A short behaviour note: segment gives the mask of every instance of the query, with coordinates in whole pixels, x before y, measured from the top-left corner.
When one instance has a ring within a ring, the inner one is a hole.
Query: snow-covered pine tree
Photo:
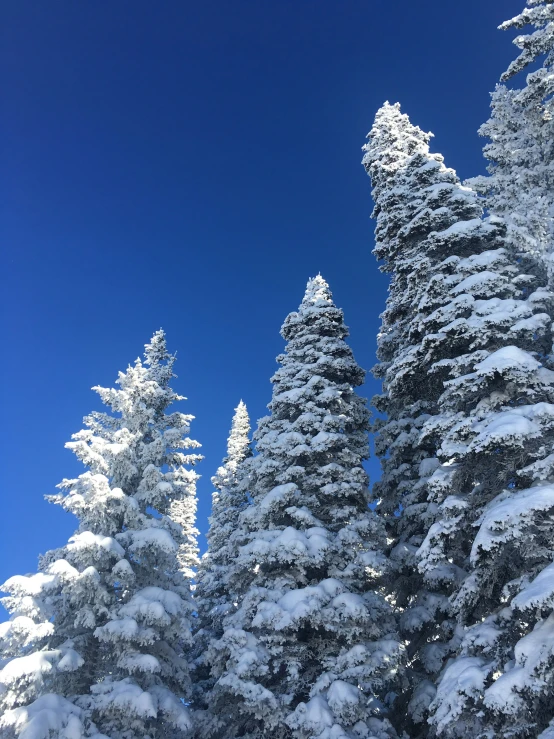
[[[388,269],[409,268],[410,253],[417,253],[412,312],[408,329],[384,368],[386,396],[380,407],[388,414],[385,429],[392,423],[393,432],[383,441],[409,447],[410,455],[432,450],[435,457],[423,460],[422,479],[409,485],[390,465],[400,459],[392,447],[384,462],[384,476],[380,491],[404,509],[390,521],[394,540],[393,558],[409,553],[405,573],[415,594],[403,602],[403,635],[415,632],[408,649],[414,669],[441,679],[431,708],[433,727],[451,737],[535,737],[549,722],[548,705],[553,705],[548,611],[534,611],[523,593],[554,557],[554,532],[550,517],[554,512],[551,477],[554,375],[546,365],[552,348],[553,295],[547,291],[545,267],[531,256],[517,253],[495,219],[467,218],[472,212],[479,216],[478,196],[454,182],[444,188],[434,181],[417,181],[417,176],[441,169],[417,153],[403,164],[404,172],[391,172],[387,190],[373,194],[382,210],[402,201],[410,168],[423,205],[397,233],[398,250],[387,262]],[[371,174],[397,158],[400,137],[389,136],[394,153],[385,154],[379,128],[371,132],[365,160]],[[418,423],[419,433],[405,439],[393,425],[399,414],[421,409],[423,401],[427,417]],[[408,696],[415,719],[432,696],[434,687],[423,680]],[[389,110],[387,120],[395,135],[400,129],[399,112]],[[432,264],[426,272],[418,268],[425,256]],[[389,304],[394,304],[397,282],[393,279]],[[431,208],[427,197],[443,198]],[[414,587],[423,575],[419,593]],[[406,581],[396,582],[399,592]]]
[[[227,455],[212,480],[215,490],[212,496],[212,509],[207,536],[208,548],[201,560],[196,579],[195,601],[197,614],[194,638],[195,669],[194,680],[195,703],[200,712],[197,718],[204,733],[214,732],[217,719],[211,710],[210,697],[214,681],[210,674],[211,666],[208,657],[208,651],[213,643],[223,635],[223,618],[236,609],[237,596],[233,591],[234,581],[232,573],[238,552],[239,534],[239,516],[248,503],[243,477],[245,473],[245,460],[251,458],[252,454],[249,436],[250,422],[246,406],[242,399],[235,410],[227,445]]]
[[[442,643],[450,638],[448,622],[450,582],[426,582],[417,568],[414,557],[436,515],[436,504],[429,498],[428,481],[439,465],[434,440],[421,437],[421,430],[427,419],[436,413],[443,385],[440,373],[428,374],[434,357],[419,350],[424,335],[416,330],[414,322],[419,310],[428,315],[434,308],[428,303],[421,307],[425,284],[432,280],[438,265],[452,251],[463,255],[497,246],[500,230],[481,220],[482,208],[474,192],[462,186],[453,169],[445,167],[442,156],[429,151],[431,135],[412,125],[399,106],[386,103],[377,113],[365,150],[363,165],[372,179],[376,232],[375,256],[383,261],[381,269],[391,275],[389,294],[378,339],[378,363],[373,373],[383,381],[383,393],[373,399],[373,404],[385,417],[376,422],[376,452],[381,459],[382,477],[374,486],[374,497],[380,500],[379,510],[385,519],[396,573],[389,586],[396,605],[402,612],[400,623],[402,634],[408,643],[409,669],[405,672],[408,682],[398,704],[410,703],[405,709],[399,708],[403,728],[416,736],[418,724],[425,735],[425,710],[434,694],[433,683],[441,668],[446,646]]]
[[[527,77],[525,86],[521,89],[510,89],[500,84],[492,94],[490,119],[480,128],[479,133],[490,140],[483,150],[488,162],[489,176],[472,178],[468,183],[485,196],[488,211],[503,218],[507,226],[507,236],[518,250],[522,248],[541,256],[551,256],[554,246],[554,2],[542,0],[529,0],[527,8],[519,15],[501,25],[502,29],[521,28],[530,25],[535,28],[535,32],[517,36],[514,42],[522,51],[502,77],[505,82],[532,65],[535,67]],[[548,261],[550,270],[554,272],[551,257]]]
[[[89,469],[76,479],[61,482],[61,493],[50,498],[78,517],[79,527],[66,546],[42,556],[39,574],[12,578],[2,588],[10,594],[4,602],[13,616],[0,632],[5,660],[0,674],[1,736],[34,739],[53,736],[65,739],[103,735],[115,739],[149,739],[184,736],[191,724],[183,700],[189,693],[189,677],[185,650],[190,639],[190,619],[193,606],[188,582],[177,566],[177,553],[185,564],[191,555],[194,528],[184,529],[170,514],[176,510],[183,521],[194,520],[196,472],[189,468],[201,457],[188,451],[199,445],[188,437],[191,415],[165,412],[173,402],[182,399],[170,387],[175,357],[168,355],[164,333],[159,330],[145,348],[145,364],[139,360],[118,377],[119,389],[94,388],[113,413],[94,412],[85,418],[85,427],[67,445]]]
[[[253,501],[241,515],[241,524],[248,532],[249,542],[242,547],[235,567],[241,574],[238,611],[226,618],[224,635],[211,649],[216,681],[210,700],[222,722],[219,737],[229,738],[266,736],[329,739],[336,737],[394,737],[384,704],[387,693],[396,686],[401,653],[390,606],[377,590],[386,562],[382,552],[385,537],[379,520],[368,508],[367,476],[361,463],[368,455],[368,413],[365,402],[354,390],[365,378],[345,340],[348,333],[341,311],[334,305],[328,285],[320,275],[309,281],[301,307],[286,318],[281,334],[288,344],[278,360],[281,366],[272,379],[274,387],[269,416],[261,419],[254,437],[258,453],[251,462],[249,491]]]

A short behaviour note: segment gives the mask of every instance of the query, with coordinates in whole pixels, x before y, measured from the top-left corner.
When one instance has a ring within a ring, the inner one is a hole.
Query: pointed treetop
[[[231,434],[234,429],[239,427],[243,429],[245,425],[249,426],[249,416],[248,412],[247,407],[242,398],[239,403],[235,409],[234,416],[233,415]]]
[[[247,409],[246,404],[241,400],[235,410],[232,422],[231,430],[228,438],[227,449],[227,463],[236,466],[250,455],[249,439],[250,423],[249,415]]]
[[[155,378],[162,386],[166,386],[170,379],[174,377],[173,372],[173,365],[176,357],[167,351],[166,337],[163,329],[158,329],[153,335],[149,343],[145,345],[145,350],[144,354],[145,360],[145,364],[149,367],[152,374]]]
[[[398,270],[399,264],[396,260],[400,254],[409,259],[419,259],[417,248],[414,253],[412,248],[416,242],[413,237],[422,226],[420,222],[412,222],[418,213],[424,220],[433,217],[433,230],[442,230],[453,223],[447,215],[448,211],[439,207],[448,197],[453,197],[455,202],[461,199],[469,206],[472,218],[479,217],[482,208],[477,202],[477,196],[467,188],[462,189],[455,171],[445,166],[443,155],[430,151],[429,143],[432,136],[410,122],[409,117],[401,112],[400,105],[385,103],[377,113],[366,145],[362,147],[365,153],[362,163],[372,182],[372,196],[375,206],[372,215],[376,220],[376,240],[375,255],[384,262],[381,268],[385,271]],[[415,268],[411,262],[410,271]],[[407,303],[411,303],[411,298],[407,298]]]
[[[145,350],[144,355],[147,364],[151,365],[169,359],[171,355],[167,351],[166,339],[164,329],[160,329],[154,333],[149,343],[145,344]]]
[[[300,309],[303,307],[318,305],[333,305],[332,295],[328,284],[322,276],[319,274],[315,277],[309,279],[307,285],[305,293]]]
[[[428,154],[429,150],[429,141],[433,137],[432,133],[424,131],[411,123],[408,115],[401,112],[400,103],[391,104],[387,101],[377,112],[373,126],[367,137],[370,141],[361,148],[365,153],[362,162],[368,173],[372,164],[386,156],[386,164],[390,167],[401,166],[405,158],[418,153]],[[392,151],[403,156],[392,157]]]

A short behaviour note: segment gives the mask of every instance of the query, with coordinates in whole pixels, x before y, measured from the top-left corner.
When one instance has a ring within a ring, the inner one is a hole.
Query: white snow
[[[485,704],[494,709],[510,713],[516,713],[520,710],[522,705],[520,695],[523,690],[537,686],[540,690],[544,685],[543,675],[549,671],[554,655],[554,612],[544,621],[538,623],[535,629],[518,641],[514,649],[515,664],[496,680],[485,692]]]
[[[438,685],[436,695],[430,706],[431,710],[435,710],[434,721],[439,731],[447,729],[449,725],[455,725],[457,719],[461,714],[470,698],[476,699],[484,688],[486,678],[490,671],[490,666],[477,657],[458,657],[445,671]]]
[[[59,695],[47,693],[28,705],[13,709],[6,712],[0,718],[0,729],[14,731],[18,739],[50,739],[54,736],[65,739],[84,739],[88,737],[92,739],[109,739],[97,733],[93,734],[86,733],[83,723],[83,711],[68,700]]]
[[[96,547],[102,549],[119,557],[124,557],[124,549],[116,540],[109,536],[104,536],[87,531],[71,536],[67,545],[67,550],[71,552]]]
[[[543,608],[550,608],[554,606],[554,562],[543,569],[532,582],[525,587],[513,598],[511,603],[512,607],[516,608],[523,611],[530,609]]]
[[[514,346],[506,346],[492,353],[485,359],[475,365],[477,372],[484,375],[490,375],[496,372],[502,373],[506,371],[515,369],[525,372],[531,372],[536,370],[540,367],[540,363],[529,353]]]
[[[554,484],[539,486],[511,493],[503,493],[491,502],[481,519],[479,530],[474,540],[471,551],[471,559],[475,564],[479,559],[481,551],[489,551],[504,542],[521,537],[525,534],[525,526],[532,523],[535,511],[543,511],[554,508]]]

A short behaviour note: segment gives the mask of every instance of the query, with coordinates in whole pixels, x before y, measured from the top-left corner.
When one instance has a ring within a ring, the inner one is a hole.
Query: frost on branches
[[[174,359],[166,350],[165,335],[159,330],[145,349],[145,362],[138,361],[119,376],[117,389],[94,388],[113,413],[94,412],[85,418],[85,427],[67,445],[89,469],[76,479],[61,482],[61,493],[50,498],[78,517],[79,527],[66,546],[42,556],[38,575],[11,578],[2,588],[10,594],[3,600],[12,618],[0,628],[3,668],[0,673],[1,736],[28,739],[103,737],[114,739],[148,739],[185,736],[191,722],[183,700],[189,693],[189,677],[185,651],[190,638],[191,598],[188,581],[176,563],[191,568],[196,559],[194,519],[196,473],[189,468],[201,457],[190,451],[200,445],[188,437],[191,415],[165,412],[174,401],[183,399],[170,388]]]
[[[214,681],[210,674],[211,668],[208,651],[216,640],[221,638],[223,631],[223,619],[237,608],[237,596],[235,592],[235,562],[240,533],[239,516],[248,504],[248,500],[244,483],[245,463],[252,455],[249,436],[250,422],[246,406],[241,400],[235,411],[227,444],[227,455],[212,480],[215,490],[212,496],[212,510],[207,537],[208,549],[201,561],[196,579],[195,602],[198,615],[194,639],[195,667],[195,702],[201,710],[196,720],[203,725],[216,720],[210,713],[210,690],[213,686]]]
[[[415,154],[413,186],[419,194],[421,207],[406,225],[395,232],[396,243],[405,250],[387,254],[387,267],[394,271],[388,308],[396,304],[397,267],[404,275],[415,252],[411,314],[406,335],[399,335],[383,369],[386,402],[379,405],[388,415],[380,448],[385,457],[382,494],[400,507],[390,525],[397,539],[391,558],[405,566],[394,586],[404,612],[400,618],[416,677],[408,708],[416,724],[430,708],[432,725],[438,732],[451,737],[534,737],[549,725],[554,699],[551,606],[544,586],[554,554],[552,478],[554,455],[552,431],[554,376],[547,362],[552,349],[553,295],[547,290],[545,269],[533,257],[516,253],[496,219],[481,220],[475,194],[460,186],[445,188],[442,200],[429,205],[428,197],[440,189],[421,175],[440,167]],[[371,132],[368,153],[370,172],[398,159],[400,110],[384,110],[392,132],[389,156],[374,143],[375,131]],[[403,201],[407,172],[398,172],[385,191],[375,193],[377,206],[383,210]],[[412,409],[415,429],[410,436],[394,424]],[[426,452],[433,455],[419,461],[419,481],[414,473],[417,460]],[[537,601],[528,599],[528,588],[543,595]],[[419,267],[426,258],[431,266],[425,271]],[[437,693],[431,683],[438,679]]]
[[[503,30],[510,29],[528,29],[527,33],[518,35],[513,42],[521,51],[517,59],[513,61],[502,77],[504,81],[509,79],[524,70],[528,71],[529,66],[541,60],[542,64],[539,68],[531,71],[526,80],[526,87],[522,92],[522,98],[533,98],[545,102],[548,109],[552,112],[554,87],[554,81],[552,74],[554,63],[554,3],[550,0],[527,0],[527,6],[520,14],[505,22],[499,27]],[[529,25],[534,29],[529,33]]]
[[[508,237],[518,249],[523,248],[537,255],[548,256],[548,263],[552,276],[554,269],[551,257],[554,247],[554,3],[541,0],[529,0],[527,8],[519,15],[502,25],[503,29],[533,27],[533,32],[517,36],[514,42],[521,50],[519,57],[512,63],[501,79],[509,80],[520,72],[532,70],[527,76],[523,89],[510,89],[500,84],[492,95],[490,119],[480,128],[480,134],[490,140],[483,150],[489,163],[489,176],[474,178],[467,183],[486,196],[486,205],[490,212],[503,218],[508,228]]]
[[[400,624],[403,637],[408,641],[409,681],[400,701],[403,727],[414,734],[425,727],[426,710],[434,694],[433,683],[442,667],[453,625],[449,616],[449,595],[458,575],[455,566],[445,571],[439,580],[427,581],[417,569],[415,555],[436,515],[436,504],[430,495],[429,484],[436,477],[439,466],[434,440],[422,437],[421,432],[426,421],[436,413],[443,386],[441,372],[430,372],[435,359],[434,348],[440,337],[424,320],[439,307],[425,291],[426,284],[433,285],[438,271],[455,272],[459,260],[440,265],[451,253],[463,255],[482,250],[493,250],[497,245],[500,233],[498,227],[481,220],[482,209],[474,192],[460,184],[455,172],[444,165],[442,156],[429,151],[431,135],[412,125],[399,106],[386,103],[378,112],[368,138],[363,163],[372,180],[376,223],[376,256],[383,261],[382,269],[391,275],[389,294],[378,339],[378,363],[373,373],[383,381],[383,394],[372,399],[375,407],[387,417],[375,423],[377,455],[381,457],[382,479],[374,485],[374,495],[381,501],[380,510],[387,523],[392,560],[397,572],[390,585],[397,607],[402,610]],[[462,262],[459,270],[472,270],[472,262]]]
[[[328,284],[319,276],[309,281],[301,307],[287,317],[282,329],[287,349],[277,358],[281,366],[272,379],[274,387],[269,416],[261,420],[255,435],[258,455],[252,459],[249,492],[253,501],[240,516],[240,524],[248,531],[248,542],[241,547],[236,566],[241,573],[238,610],[226,618],[224,635],[212,648],[213,673],[217,680],[209,700],[220,720],[218,736],[227,738],[263,736],[332,739],[359,737],[385,739],[395,735],[386,715],[396,683],[401,650],[395,634],[391,608],[377,590],[386,562],[382,552],[385,537],[378,519],[368,508],[367,477],[361,462],[368,456],[368,413],[364,400],[354,393],[365,377],[345,341],[347,334],[342,312],[334,306]]]

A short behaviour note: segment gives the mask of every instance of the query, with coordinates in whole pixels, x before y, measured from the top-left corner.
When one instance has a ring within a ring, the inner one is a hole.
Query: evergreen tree
[[[391,275],[389,294],[378,338],[378,364],[373,371],[383,382],[383,393],[372,400],[373,404],[385,417],[376,421],[376,452],[381,459],[382,477],[374,486],[374,495],[380,502],[379,510],[385,519],[395,573],[389,585],[396,605],[401,611],[400,624],[403,638],[408,642],[408,682],[398,703],[410,703],[397,711],[404,720],[401,726],[415,735],[417,725],[424,728],[425,710],[434,694],[433,684],[442,667],[453,625],[449,620],[449,584],[426,581],[417,569],[415,555],[436,515],[436,503],[429,499],[429,481],[439,466],[433,439],[420,436],[425,422],[437,412],[437,404],[443,388],[441,373],[429,373],[434,360],[432,354],[420,350],[427,328],[417,331],[414,323],[419,310],[428,315],[435,308],[425,296],[423,288],[435,275],[438,265],[452,250],[464,254],[481,249],[494,248],[499,238],[498,228],[481,221],[482,208],[474,192],[460,184],[455,172],[444,165],[443,156],[429,151],[431,135],[412,125],[399,106],[386,103],[377,113],[365,150],[363,165],[372,179],[376,244],[374,253],[382,262],[381,269]],[[457,576],[454,567],[447,578]]]
[[[85,418],[85,427],[67,445],[89,469],[76,479],[61,482],[61,492],[50,499],[78,517],[79,527],[66,546],[42,556],[38,575],[11,578],[2,588],[10,594],[5,603],[13,617],[2,629],[2,647],[7,660],[0,674],[2,712],[0,727],[3,737],[19,736],[31,739],[53,736],[75,739],[100,733],[114,739],[139,739],[183,736],[191,726],[184,700],[190,689],[185,649],[190,640],[190,618],[193,607],[188,583],[177,565],[177,554],[186,563],[193,555],[194,528],[182,529],[181,522],[194,520],[196,472],[185,468],[201,458],[188,450],[200,446],[188,437],[191,415],[165,412],[174,401],[183,399],[170,388],[174,359],[166,350],[165,335],[159,330],[145,348],[145,364],[138,360],[118,377],[119,389],[94,388],[113,413],[94,412]],[[177,511],[182,521],[173,520],[170,512]]]
[[[219,736],[231,738],[268,736],[329,739],[336,737],[382,738],[394,736],[383,700],[396,683],[401,655],[390,607],[377,589],[386,564],[382,551],[384,536],[379,520],[368,508],[367,477],[361,462],[368,457],[368,413],[364,400],[354,393],[365,377],[344,340],[348,333],[341,311],[334,305],[327,283],[320,276],[310,280],[298,311],[288,315],[281,332],[287,344],[274,378],[270,415],[262,419],[254,436],[258,453],[250,464],[249,492],[253,501],[239,517],[249,539],[240,549],[235,571],[241,574],[238,591],[239,609],[225,619],[225,632],[212,650],[213,673],[217,680],[210,700],[221,721]]]
[[[407,591],[409,597],[401,597],[403,633],[410,639],[409,653],[415,673],[409,708],[414,720],[423,718],[438,678],[438,691],[430,706],[432,725],[439,733],[454,737],[531,737],[547,726],[553,699],[547,610],[533,612],[525,594],[553,559],[552,505],[549,460],[554,376],[547,365],[552,345],[553,295],[547,291],[545,270],[531,255],[517,254],[497,220],[481,220],[476,195],[456,183],[444,186],[420,177],[440,168],[417,153],[397,170],[386,170],[395,153],[387,157],[378,128],[370,134],[366,162],[371,174],[380,168],[390,172],[388,188],[375,194],[382,210],[402,201],[408,172],[414,173],[410,186],[417,189],[423,207],[397,233],[397,243],[406,249],[391,256],[388,269],[407,269],[411,252],[417,254],[416,269],[426,257],[430,267],[413,273],[413,306],[406,338],[402,336],[384,370],[386,395],[380,406],[388,415],[384,428],[393,427],[379,447],[385,457],[382,493],[390,499],[388,510],[401,506],[401,515],[389,518],[394,546],[392,557],[405,567],[395,585],[395,598]],[[420,462],[421,480],[417,481],[414,462],[411,485],[398,461],[406,464],[393,448],[409,446],[408,456],[433,450],[433,455]],[[400,111],[386,108],[392,149],[399,147]],[[395,421],[411,411],[417,431],[407,438],[396,430]],[[388,304],[396,303],[396,271]],[[425,418],[416,416],[425,402]]]
[[[522,248],[541,256],[549,255],[554,249],[554,61],[554,3],[543,0],[529,0],[527,10],[504,24],[500,28],[523,28],[529,24],[536,29],[533,33],[519,36],[513,42],[523,51],[502,77],[505,82],[532,65],[539,66],[527,76],[523,89],[510,89],[500,84],[492,95],[491,117],[480,129],[480,134],[489,138],[490,142],[483,149],[489,164],[489,176],[473,178],[467,183],[486,196],[486,205],[490,212],[503,218],[507,226],[507,236],[518,249]],[[552,261],[548,258],[548,266],[553,269]]]
[[[212,731],[208,724],[217,724],[217,719],[210,710],[210,696],[214,681],[210,675],[211,667],[208,656],[208,651],[214,642],[223,635],[223,618],[236,609],[237,594],[233,592],[234,581],[231,575],[238,550],[239,516],[248,503],[243,481],[245,462],[252,454],[249,437],[250,422],[246,406],[242,400],[235,410],[227,445],[227,455],[212,480],[215,490],[212,496],[212,513],[209,521],[208,548],[201,561],[196,579],[195,603],[198,616],[195,631],[195,702],[201,710],[198,721],[202,723],[204,732]]]

